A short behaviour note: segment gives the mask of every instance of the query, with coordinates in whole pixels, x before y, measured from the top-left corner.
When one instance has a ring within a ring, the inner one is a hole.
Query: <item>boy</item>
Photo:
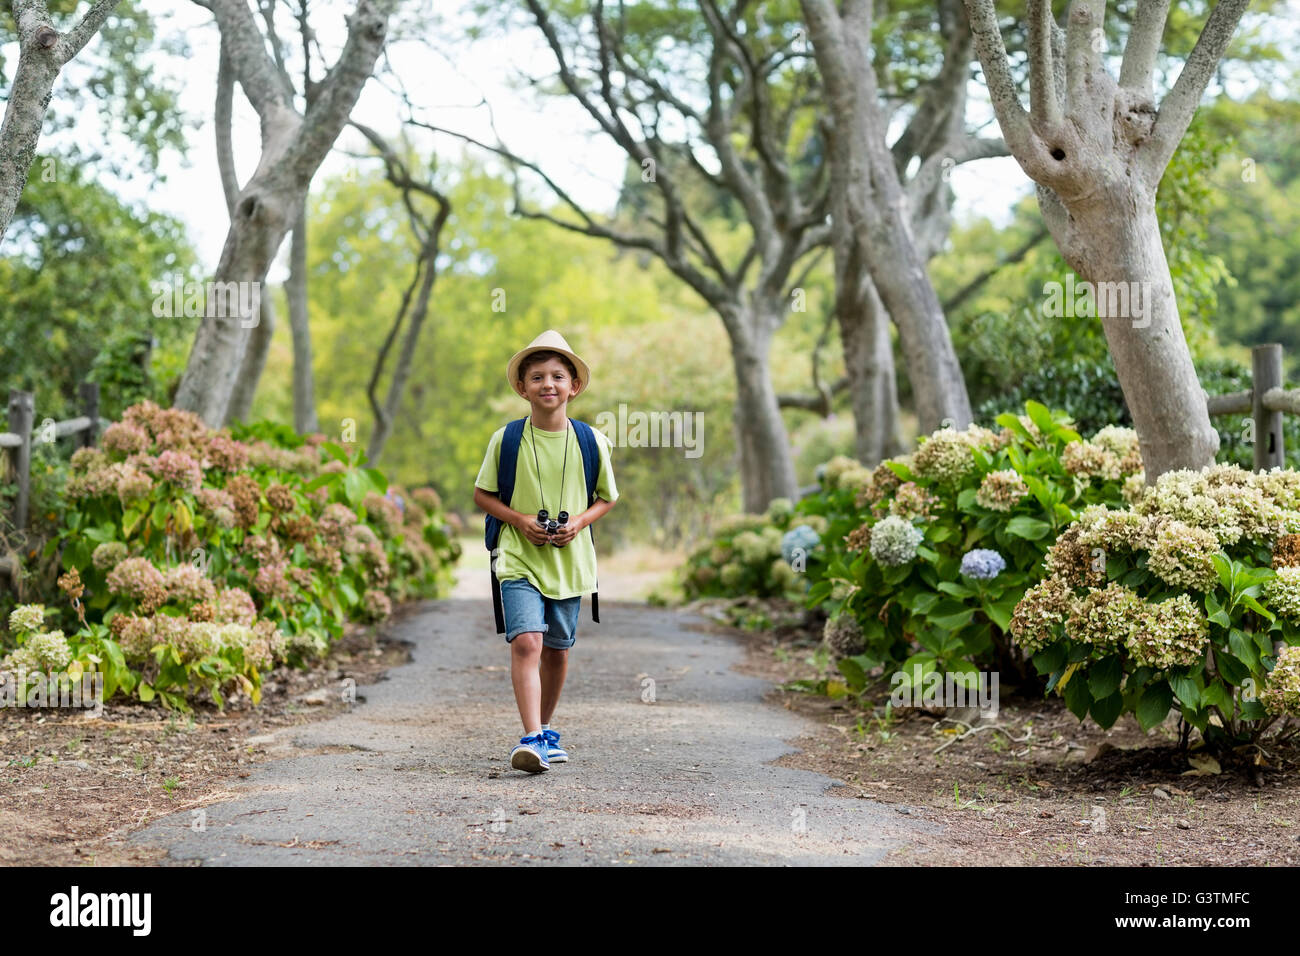
[[[567,674],[568,652],[574,643],[582,595],[596,590],[596,556],[589,526],[611,509],[618,496],[610,459],[611,442],[602,432],[592,429],[600,455],[595,501],[587,508],[587,489],[580,446],[566,407],[590,382],[590,371],[558,332],[549,329],[512,357],[506,369],[511,387],[532,406],[520,439],[513,494],[508,505],[498,497],[498,470],[505,425],[493,434],[475,484],[474,503],[502,521],[496,566],[506,626],[505,638],[511,649],[511,679],[525,734],[510,755],[512,768],[535,773],[549,770],[551,762],[566,762],[569,756],[559,745],[560,734],[549,726]],[[548,525],[539,523],[539,508],[548,511]],[[567,521],[553,525],[567,511]]]

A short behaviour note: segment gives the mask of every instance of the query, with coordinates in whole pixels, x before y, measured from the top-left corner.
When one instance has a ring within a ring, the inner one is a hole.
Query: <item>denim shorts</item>
[[[577,623],[580,612],[581,595],[562,600],[557,600],[544,596],[525,578],[500,581],[502,602],[506,627],[505,637],[508,644],[519,634],[526,632],[542,632],[544,646],[556,649],[569,649],[575,644]]]

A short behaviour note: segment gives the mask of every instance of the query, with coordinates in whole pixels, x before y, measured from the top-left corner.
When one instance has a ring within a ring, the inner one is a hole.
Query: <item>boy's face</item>
[[[524,373],[522,383],[516,381],[516,390],[534,406],[547,411],[561,406],[577,395],[581,387],[580,383],[573,378],[565,364],[559,358],[551,358],[531,364]]]

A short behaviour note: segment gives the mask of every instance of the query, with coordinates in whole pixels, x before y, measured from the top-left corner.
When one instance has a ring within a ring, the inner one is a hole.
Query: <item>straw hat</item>
[[[586,363],[573,352],[561,334],[553,330],[547,330],[538,336],[525,348],[515,353],[510,360],[507,367],[507,376],[511,389],[514,390],[520,364],[528,355],[540,351],[556,351],[568,357],[573,363],[582,382],[582,391],[586,390],[590,383],[590,370]]]

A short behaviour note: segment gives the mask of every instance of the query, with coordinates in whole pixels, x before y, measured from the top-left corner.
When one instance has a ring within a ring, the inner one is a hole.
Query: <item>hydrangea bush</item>
[[[807,590],[806,570],[822,560],[821,533],[826,527],[825,519],[816,515],[797,518],[790,499],[778,498],[771,502],[764,515],[731,515],[720,523],[708,540],[692,553],[683,570],[682,586],[685,599],[747,595],[763,597],[786,597],[801,601]]]
[[[966,430],[942,429],[923,439],[916,451],[870,469],[841,456],[821,468],[822,491],[801,501],[797,510],[827,519],[824,562],[810,569],[809,604],[824,605],[835,625],[828,624],[827,643],[837,656],[857,648],[840,666],[857,672],[879,665],[901,666],[909,680],[934,670],[971,672],[982,666],[996,666],[1007,680],[1014,674],[1037,680],[1026,656],[1014,647],[1008,633],[1016,603],[1043,576],[1042,561],[1050,543],[1085,507],[1095,504],[1122,505],[1125,481],[1142,481],[1136,434],[1128,429],[1105,427],[1085,442],[1071,427],[1065,415],[1030,401],[1023,416],[1007,414],[998,418],[999,432],[973,425]]]
[[[228,431],[211,431],[194,414],[145,402],[127,409],[122,420],[105,429],[99,446],[73,454],[60,533],[47,544],[46,557],[57,555],[66,574],[58,581],[76,608],[77,633],[68,639],[75,659],[106,669],[106,695],[119,689],[178,708],[200,693],[221,704],[224,690],[240,688],[256,701],[261,676],[278,663],[299,664],[324,652],[348,620],[378,621],[390,614],[393,601],[437,594],[450,583],[450,565],[459,555],[434,490],[390,487],[380,471],[364,467],[363,457],[313,435],[287,446],[270,442],[245,425],[243,441]],[[21,654],[30,648],[34,610],[10,623]]]
[[[1015,640],[1079,719],[1089,715],[1104,728],[1131,711],[1145,730],[1163,722],[1173,709],[1211,744],[1256,739],[1279,719],[1300,717],[1300,525],[1300,473],[1288,469],[1255,474],[1233,465],[1214,465],[1202,471],[1177,471],[1162,475],[1152,487],[1129,485],[1127,507],[1087,507],[1056,541],[1046,557],[1047,578],[1027,592],[1017,606],[1010,626]]]

